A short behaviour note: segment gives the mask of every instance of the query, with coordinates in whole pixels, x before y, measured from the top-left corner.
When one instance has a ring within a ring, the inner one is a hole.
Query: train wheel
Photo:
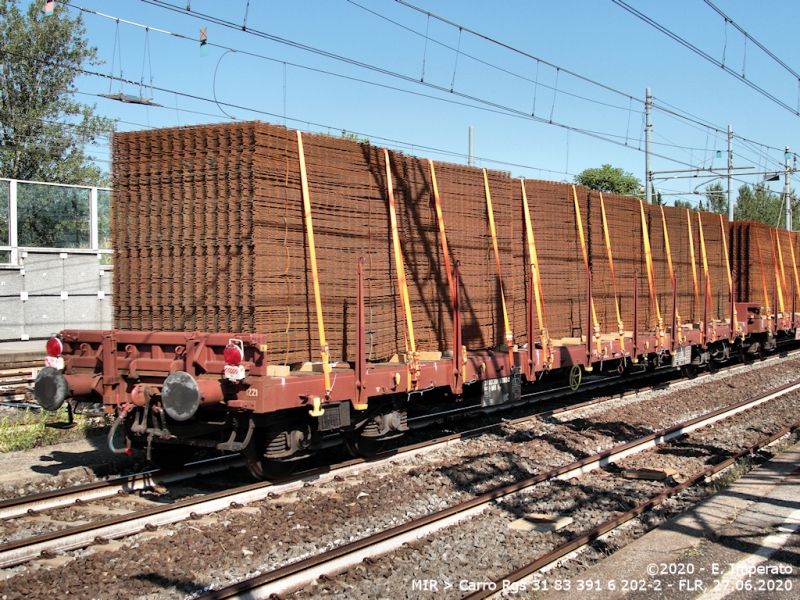
[[[281,461],[270,459],[265,456],[267,448],[267,444],[266,437],[263,432],[256,432],[250,442],[245,448],[242,453],[245,459],[247,468],[253,477],[258,480],[276,480],[289,476],[294,470],[297,461]]]
[[[345,444],[350,454],[355,457],[360,458],[362,457],[367,458],[372,457],[380,453],[383,449],[386,443],[385,441],[367,437],[360,435],[345,435],[344,440]]]
[[[684,365],[680,367],[680,371],[682,376],[689,379],[694,379],[697,375],[697,370],[695,365],[687,364],[689,365]]]
[[[582,369],[580,365],[573,365],[570,371],[569,378],[569,386],[572,391],[576,391],[580,387],[582,380]]]

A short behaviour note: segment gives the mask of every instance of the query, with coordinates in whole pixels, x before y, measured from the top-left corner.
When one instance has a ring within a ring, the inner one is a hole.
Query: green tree
[[[100,135],[114,130],[114,121],[94,115],[94,107],[75,101],[76,87],[74,81],[83,66],[101,64],[96,59],[96,48],[88,46],[81,17],[71,18],[69,7],[56,3],[54,14],[45,17],[42,2],[31,2],[25,12],[21,11],[16,0],[0,0],[0,177],[84,185],[104,184],[107,177],[86,152],[86,146]]]
[[[739,189],[734,214],[735,221],[757,221],[773,226],[785,226],[785,220],[782,208],[782,200],[780,195],[773,192],[763,185],[757,185],[752,187],[748,185],[742,185]]]
[[[728,210],[727,205],[727,193],[720,182],[716,182],[705,187],[705,193],[707,210],[714,213],[727,214]]]
[[[678,199],[677,198],[674,202],[674,206],[677,208],[693,210],[697,210],[696,208],[691,202]]]
[[[636,195],[639,191],[641,185],[640,181],[630,173],[626,173],[623,169],[613,167],[607,163],[598,168],[590,168],[583,171],[574,178],[575,183],[582,185],[590,189],[610,193],[614,193],[628,195]]]

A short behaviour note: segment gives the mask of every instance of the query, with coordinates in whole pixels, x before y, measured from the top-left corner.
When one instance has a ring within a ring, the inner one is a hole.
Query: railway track
[[[333,465],[305,471],[285,480],[276,482],[262,482],[164,504],[144,500],[134,494],[165,484],[225,470],[242,464],[242,460],[236,457],[205,462],[172,473],[150,472],[7,500],[0,502],[0,522],[15,519],[30,519],[58,529],[33,537],[10,541],[0,546],[0,569],[13,566],[42,557],[49,558],[65,552],[159,528],[182,521],[194,519],[229,508],[241,508],[246,504],[294,491],[308,485],[318,485],[385,465],[390,462],[434,451],[463,440],[475,437],[503,426],[516,425],[542,416],[563,415],[588,406],[616,400],[625,395],[675,384],[674,371],[659,373],[640,373],[625,378],[607,377],[588,382],[579,390],[582,396],[623,382],[630,389],[620,394],[503,420],[399,448],[368,459],[353,459]],[[575,397],[570,387],[559,387],[523,395],[523,401],[507,408],[520,408],[527,404],[557,400],[566,396]],[[479,407],[467,407],[461,410],[422,416],[408,421],[413,428],[420,428],[444,420],[461,418],[474,414]],[[70,523],[51,518],[44,513],[66,507],[76,507],[83,512],[90,513],[76,523]],[[129,509],[115,508],[109,511],[91,504],[110,498],[134,505]],[[648,387],[636,387],[637,383],[655,376],[657,380]]]
[[[0,568],[10,567],[41,557],[49,558],[64,552],[136,534],[186,520],[191,520],[229,508],[239,509],[250,503],[297,490],[305,486],[322,484],[384,465],[394,461],[433,451],[506,425],[518,424],[546,415],[564,414],[582,407],[616,399],[616,397],[585,402],[570,407],[534,413],[527,416],[486,425],[393,450],[369,459],[353,459],[327,467],[302,472],[284,481],[257,483],[159,506],[151,502],[147,508],[134,509],[93,522],[80,522],[76,525],[50,520],[44,512],[77,505],[85,510],[91,503],[114,497],[125,498],[138,491],[147,490],[166,483],[186,480],[196,476],[218,472],[243,464],[238,457],[205,462],[173,473],[151,472],[13,499],[0,502],[0,520],[34,518],[65,528],[29,538],[13,541],[0,545]],[[134,503],[142,501],[135,496],[129,499]],[[103,515],[102,509],[93,512]]]
[[[566,415],[581,408],[616,400],[625,395],[644,391],[640,389],[627,392],[485,425],[425,442],[410,445],[367,460],[355,459],[331,466],[304,472],[289,480],[273,483],[259,483],[178,501],[168,505],[154,506],[154,502],[145,502],[147,508],[141,509],[142,499],[129,496],[156,485],[189,478],[197,475],[221,471],[233,465],[237,459],[213,461],[170,474],[148,473],[0,502],[0,519],[33,519],[61,529],[31,538],[16,540],[0,546],[0,567],[8,567],[41,557],[51,557],[64,552],[151,530],[181,521],[195,519],[227,508],[242,508],[245,504],[296,490],[307,485],[322,484],[398,460],[433,451],[464,439],[474,437],[498,427],[517,424],[547,415]],[[61,523],[42,513],[70,506],[83,506],[116,496],[124,500],[127,496],[136,506],[128,511],[117,510],[109,517],[109,512],[94,511],[95,520],[98,514],[108,517],[95,522]],[[570,388],[555,388],[525,395],[526,402],[542,402],[557,399]],[[580,391],[587,393],[620,383],[619,378],[606,378],[590,382]],[[691,385],[695,382],[662,379],[648,387],[654,389]],[[415,426],[464,415],[448,413],[421,417]],[[652,372],[623,378],[625,385],[633,387]],[[475,407],[464,409],[468,415]]]
[[[203,595],[202,600],[221,600],[227,598],[267,598],[276,595],[281,597],[320,578],[324,579],[351,568],[360,563],[395,550],[404,544],[417,540],[476,516],[500,499],[549,481],[572,478],[646,450],[678,437],[796,391],[800,390],[800,379],[794,381],[730,406],[709,413],[549,471],[493,490],[461,503],[335,548],[328,551],[290,564],[258,576]],[[653,499],[626,513],[626,521],[704,477],[705,471],[681,483],[671,493],[665,492],[659,500]],[[523,568],[519,574],[511,574],[520,578],[528,575],[529,571]],[[574,550],[573,544],[563,549],[563,555]],[[619,525],[616,519],[604,526],[611,528]],[[786,432],[787,428],[769,440],[776,439]],[[528,569],[540,568],[528,565]]]
[[[492,590],[502,590],[504,585],[519,584],[528,580],[540,570],[579,550],[604,535],[609,534],[645,512],[649,511],[670,498],[691,487],[700,483],[732,466],[739,460],[757,452],[781,438],[800,428],[800,420],[781,429],[777,432],[742,450],[738,453],[713,466],[703,470],[630,510],[609,520],[566,543],[559,546],[547,554],[495,580],[484,589],[465,596],[461,600],[481,600],[499,595]]]

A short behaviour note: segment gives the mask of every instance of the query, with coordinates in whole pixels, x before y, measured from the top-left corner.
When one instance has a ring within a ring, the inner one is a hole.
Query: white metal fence
[[[110,188],[78,186],[6,179],[0,178],[0,266],[20,266],[20,253],[28,251],[62,253],[66,252],[82,254],[97,253],[102,264],[110,265],[113,259],[113,252],[110,246],[110,214],[111,192]]]
[[[45,338],[63,329],[108,329],[112,327],[112,271],[113,251],[110,247],[110,215],[111,191],[107,188],[75,186],[16,180],[0,179],[0,340],[24,340]]]

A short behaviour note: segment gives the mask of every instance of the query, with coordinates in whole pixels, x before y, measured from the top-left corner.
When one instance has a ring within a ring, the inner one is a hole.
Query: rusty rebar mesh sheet
[[[793,257],[793,251],[796,251],[796,234],[782,229],[776,229],[774,232],[775,248],[775,255],[778,261],[779,281],[784,300],[785,312],[791,312],[793,307],[797,311],[797,299],[798,287],[795,278],[797,271],[797,259]]]
[[[505,342],[505,330],[497,269],[492,244],[482,171],[444,163],[435,163],[444,226],[450,255],[451,272],[458,260],[459,266],[463,342],[468,348],[477,349],[497,346]],[[428,161],[391,153],[399,225],[418,349],[427,350],[452,349],[452,300],[446,270]],[[505,300],[508,308],[510,323],[516,341],[525,324],[514,323],[516,276],[512,254],[514,235],[513,200],[510,190],[511,181],[506,173],[488,171],[487,175],[497,233]]]
[[[604,193],[603,197],[617,292],[620,308],[620,317],[627,332],[633,330],[633,317],[634,275],[639,274],[639,330],[647,330],[650,319],[650,305],[648,300],[646,274],[642,241],[639,202],[634,198]],[[613,333],[618,331],[614,294],[614,290],[602,217],[602,209],[599,192],[589,192],[590,256],[593,278],[593,295],[598,316],[603,332]]]
[[[694,211],[664,206],[664,215],[667,225],[674,272],[677,284],[678,300],[678,310],[682,323],[698,323],[702,317],[702,266],[698,262],[701,253],[698,226]],[[668,299],[669,310],[672,311],[672,298]],[[692,243],[690,248],[690,238]]]
[[[762,280],[762,257],[759,252],[759,248],[755,237],[751,237],[751,222],[735,222],[730,224],[732,244],[731,254],[734,267],[734,288],[737,301],[746,302],[758,302],[762,307],[766,307]]]
[[[391,152],[390,161],[397,207],[398,226],[407,278],[417,349],[424,351],[434,351],[452,348],[453,325],[452,320],[452,300],[436,214],[432,183],[428,161]],[[446,235],[453,237],[456,232],[448,231],[445,223]],[[451,252],[451,271],[455,263]],[[446,198],[443,202],[453,202],[454,198]]]
[[[586,287],[587,279],[578,232],[571,185],[552,182],[525,180],[525,187],[530,209],[532,226],[540,268],[543,301],[549,334],[552,339],[579,337],[586,334],[588,324]],[[519,200],[516,212],[520,230],[516,262],[523,260],[528,264],[527,250],[522,242],[525,236],[521,200]],[[577,198],[586,234],[587,198],[582,192]],[[524,286],[526,290],[530,269],[524,268],[524,277],[520,276],[516,287]],[[525,323],[524,304],[515,310],[516,320]],[[524,298],[528,293],[520,290],[518,296]]]
[[[200,132],[195,128],[178,128],[116,135],[113,146],[115,187],[115,202],[112,217],[112,233],[119,255],[115,269],[115,319],[119,328],[176,330],[199,329],[236,331],[244,328],[238,325],[247,312],[241,308],[242,289],[247,287],[244,264],[227,265],[224,258],[247,253],[245,248],[253,242],[247,232],[228,232],[218,224],[233,222],[227,217],[246,213],[249,200],[247,154],[252,152],[252,123],[233,126],[207,126]],[[233,268],[231,277],[218,277],[219,265]]]
[[[672,282],[666,250],[666,241],[668,238],[673,272],[676,281],[678,308],[681,323],[698,323],[702,318],[702,284],[703,280],[702,251],[696,213],[673,207],[645,206],[652,239],[653,260],[657,278],[657,290],[659,305],[665,325],[670,327],[673,311]],[[727,274],[722,243],[721,230],[715,234],[704,227],[704,234],[712,239],[706,240],[712,296],[720,302],[715,312],[715,319],[727,317],[728,287]],[[692,250],[689,245],[689,226],[692,230],[691,240],[694,247],[694,265],[692,261]],[[703,219],[719,219],[718,215],[710,215],[703,213]]]
[[[695,213],[701,225],[706,248],[711,295],[711,318],[718,320],[730,319],[730,300],[728,276],[728,265],[724,250],[723,236],[728,234],[728,223],[726,215],[712,213]],[[701,270],[698,276],[703,277]],[[702,285],[701,287],[701,304],[702,300]]]
[[[512,293],[514,300],[514,308],[510,316],[513,322],[515,344],[528,344],[528,302],[530,302],[533,309],[534,321],[535,342],[539,340],[539,333],[542,325],[536,321],[535,298],[528,298],[529,284],[531,277],[531,271],[530,260],[528,256],[528,236],[525,225],[525,215],[522,205],[522,186],[534,181],[528,182],[523,179],[510,179],[512,217],[515,224],[514,233],[516,237],[511,249],[514,272],[514,289]],[[531,200],[527,198],[530,205]],[[531,219],[535,218],[532,214]]]
[[[755,222],[735,222],[730,224],[731,236],[733,240],[732,254],[735,267],[735,277],[734,286],[737,300],[743,302],[758,302],[764,311],[768,306],[772,310],[776,309],[775,292],[777,283],[775,275],[775,259],[773,251],[774,228],[764,224]]]
[[[794,295],[794,302],[795,312],[800,311],[800,233],[794,232],[789,234],[791,242],[789,252],[788,261],[785,263],[787,268],[787,282],[790,292],[790,300]]]
[[[333,360],[353,359],[356,325],[356,287],[358,257],[365,257],[364,280],[368,356],[374,360],[386,358],[404,347],[404,322],[395,291],[396,278],[393,272],[391,239],[380,149],[348,142],[327,136],[303,136],[326,340]],[[254,177],[257,182],[254,225],[255,249],[255,330],[268,335],[270,362],[291,363],[320,359],[320,351],[313,285],[304,218],[296,131],[259,123]]]

